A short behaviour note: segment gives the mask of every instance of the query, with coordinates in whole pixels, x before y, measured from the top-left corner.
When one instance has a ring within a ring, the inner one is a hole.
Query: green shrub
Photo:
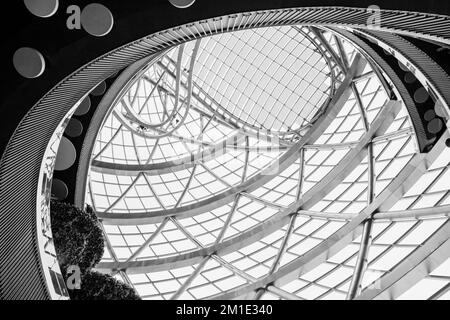
[[[82,276],[80,289],[69,290],[69,294],[72,300],[140,300],[139,296],[133,288],[128,285],[117,280],[112,276],[92,271],[87,271]]]
[[[68,266],[73,265],[79,266],[81,273],[89,270],[97,264],[102,258],[104,251],[104,238],[97,217],[89,206],[85,210],[81,210],[73,205],[55,201],[51,201],[51,221],[52,231],[55,247],[60,265],[64,275]]]

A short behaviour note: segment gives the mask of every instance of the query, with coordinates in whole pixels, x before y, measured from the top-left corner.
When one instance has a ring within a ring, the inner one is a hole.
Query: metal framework
[[[54,86],[46,93],[36,88],[41,100],[24,99],[17,118],[4,117],[10,123],[11,135],[2,158],[0,174],[1,239],[2,273],[2,298],[59,298],[58,285],[50,275],[59,276],[55,256],[47,246],[51,240],[48,202],[56,150],[65,125],[78,105],[99,83],[143,57],[150,57],[147,62],[167,49],[188,41],[227,32],[280,25],[312,25],[344,28],[360,36],[356,29],[367,29],[367,20],[374,13],[364,8],[333,7],[289,8],[254,11],[259,9],[259,3],[245,12],[216,17],[224,11],[207,10],[199,15],[202,20],[182,25],[186,20],[170,19],[164,32],[155,23],[149,28],[134,28],[130,33],[118,23],[117,42],[111,41],[111,49],[92,51],[100,55],[89,62],[75,63],[55,78]],[[224,256],[208,258],[204,265],[193,264],[185,268],[172,268],[146,274],[129,274],[128,270],[119,270],[117,276],[136,287],[144,298],[171,298],[179,291],[179,297],[202,298],[215,297],[241,286],[244,297],[274,298],[299,299],[345,298],[361,240],[356,238],[336,256],[330,256],[323,265],[298,278],[291,276],[291,283],[262,283],[251,287],[247,286],[273,271],[272,276],[280,275],[272,267],[277,260],[278,268],[288,265],[351,220],[367,206],[367,169],[370,163],[363,159],[360,165],[336,188],[309,210],[300,209],[294,222],[266,236],[263,240]],[[239,201],[234,209],[234,200],[209,212],[185,218],[171,217],[152,224],[134,225],[104,225],[110,250],[104,261],[135,259],[145,261],[157,255],[165,257],[188,251],[189,241],[195,246],[214,244],[226,220],[227,232],[219,237],[233,237],[251,224],[258,224],[306,193],[325,177],[366,132],[358,122],[362,115],[345,107],[336,118],[338,123],[332,123],[313,145],[307,144],[302,147],[297,161],[280,173],[273,171],[272,178],[254,191],[239,193]],[[373,215],[372,241],[362,281],[362,296],[374,279],[381,279],[399,269],[392,257],[401,257],[406,261],[428,261],[414,254],[414,245],[425,247],[424,258],[440,262],[428,253],[437,246],[425,246],[448,217],[448,191],[446,185],[448,152],[439,151],[446,156],[437,158],[429,167],[432,172],[417,171],[417,176],[424,179],[419,186],[414,185],[389,210]],[[225,189],[242,183],[242,177],[249,179],[280,155],[263,158],[264,151],[257,157],[264,162],[254,168],[255,153],[245,146],[240,156],[218,158],[214,166],[195,164],[195,175],[178,172],[180,179],[176,176],[143,175],[122,199],[125,203],[142,186],[157,195],[146,210],[157,210],[171,202],[174,207],[180,198],[168,200],[169,193],[159,191],[167,184],[173,186],[185,178],[178,195],[194,203],[190,189],[198,188],[196,178],[206,172],[223,184]],[[405,180],[403,185],[395,176],[409,160],[419,164],[413,144],[420,132],[411,127],[407,113],[403,108],[386,133],[371,140],[374,148],[375,181],[375,199],[392,183],[408,187],[414,183]],[[423,13],[393,10],[381,10],[383,23],[377,30],[417,37],[438,43],[449,43],[449,17]],[[84,184],[89,168],[84,161],[85,154],[91,155],[92,142],[97,134],[98,117],[94,116],[91,123],[96,130],[88,130],[80,159],[78,174],[84,182],[70,185],[84,190],[76,195],[76,204],[84,204],[85,186],[95,189],[95,184],[110,185],[112,191],[87,194],[87,201],[96,200],[99,205],[110,206],[133,182],[132,175],[127,178],[115,173]],[[156,143],[148,144],[135,134],[130,136],[131,141],[118,134],[122,142],[108,144],[112,139],[107,135],[102,137],[106,156],[109,146],[114,145],[114,156],[103,162],[144,164],[147,160],[159,157],[155,163],[167,162]],[[354,79],[362,102],[366,107],[370,125],[389,99],[408,102],[402,94],[381,99],[375,97],[386,92],[373,89],[372,84],[380,82],[387,92],[385,82],[379,74],[386,69],[377,62]],[[426,281],[439,284],[429,298],[448,298],[448,285],[445,281],[449,262],[445,262],[434,271],[420,271],[421,276],[427,273]],[[215,118],[204,116],[201,110],[203,124],[217,122],[226,127],[253,136],[257,132],[244,129],[223,114],[217,113]],[[338,44],[326,28],[320,28],[325,40],[339,55],[330,61],[335,65],[345,60],[338,53],[349,48],[348,43]],[[394,276],[406,280],[400,290],[424,291],[413,286],[416,276],[410,278],[405,270]],[[176,156],[181,158],[198,149],[197,130],[187,143],[191,150]],[[406,55],[426,71],[427,54],[420,59],[409,50]],[[322,56],[332,56],[311,32],[307,32]],[[299,139],[308,132],[309,123],[299,135],[295,133],[280,144]],[[218,173],[220,164],[235,166],[228,175]],[[194,104],[219,103],[219,99],[196,99],[193,94]],[[444,70],[434,70],[427,75],[435,79],[446,75]],[[345,71],[336,73],[336,90],[345,76]],[[171,137],[184,149],[185,136]],[[128,89],[113,83],[111,90],[117,93]],[[388,72],[386,77],[397,89],[399,83]],[[103,102],[97,107],[102,119],[106,119]],[[317,119],[328,104],[317,105]],[[135,123],[127,122],[136,134],[141,128]],[[432,86],[425,85],[430,92],[440,83],[431,79]],[[230,165],[237,157],[245,166]],[[42,167],[36,166],[36,159],[45,159]],[[134,154],[133,158],[121,157],[121,148],[126,155]],[[375,282],[374,288],[387,288],[390,284],[383,286]],[[287,226],[293,224],[292,231],[286,236]],[[70,59],[59,59],[59,67]],[[116,124],[101,125],[114,130]],[[350,96],[349,101],[356,103],[357,97]],[[79,48],[79,42],[66,49]],[[17,94],[12,93],[10,100],[16,100]],[[173,157],[173,153],[162,152],[168,157]],[[348,61],[352,61],[352,53],[348,52]],[[409,174],[416,172],[408,165]],[[82,47],[90,48],[87,41]]]
[[[108,251],[96,269],[111,273],[133,285],[144,298],[182,299],[189,298],[313,299],[398,298],[418,281],[427,276],[449,258],[445,251],[450,200],[450,191],[445,179],[450,174],[444,135],[428,155],[418,153],[416,136],[404,103],[412,103],[405,90],[395,93],[378,68],[336,29],[294,26],[265,28],[214,36],[168,51],[145,69],[118,101],[99,132],[94,146],[85,200],[95,208],[104,225]],[[323,66],[312,76],[297,80],[295,89],[312,90],[309,96],[317,107],[306,115],[307,103],[296,112],[306,116],[297,128],[285,123],[292,111],[276,109],[277,100],[285,107],[291,102],[282,99],[283,89],[294,81],[295,73],[284,83],[288,70],[282,66],[292,57],[306,65]],[[157,129],[158,136],[147,135],[150,124],[167,119],[171,109],[181,119],[176,130]],[[442,284],[429,297],[443,297],[448,293],[449,272],[438,277]],[[281,47],[283,41],[294,42],[302,49],[290,48],[285,53]],[[182,120],[183,110],[176,110],[177,101],[191,107]],[[266,93],[265,100],[256,99],[280,82],[283,88]],[[421,266],[432,258],[434,267],[424,270]],[[425,188],[417,187],[417,180],[418,176],[427,183]],[[318,78],[329,87],[315,87]],[[257,65],[274,66],[260,71]],[[266,85],[258,91],[257,82]],[[417,266],[412,271],[406,267],[412,264]],[[254,58],[255,65],[245,60]],[[279,115],[269,113],[274,108]]]

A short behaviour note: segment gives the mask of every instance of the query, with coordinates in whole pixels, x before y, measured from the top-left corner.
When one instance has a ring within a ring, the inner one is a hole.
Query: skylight
[[[189,42],[165,52],[143,69],[111,108],[97,136],[87,186],[86,202],[94,207],[103,224],[108,249],[97,269],[113,274],[134,286],[144,299],[192,299],[248,297],[263,299],[345,299],[352,285],[361,245],[361,232],[349,232],[348,244],[331,249],[322,259],[316,259],[330,237],[351,228],[359,216],[375,217],[371,230],[372,242],[366,270],[359,286],[365,290],[416,250],[448,221],[446,217],[429,215],[407,215],[401,220],[390,218],[389,214],[449,205],[450,194],[445,180],[449,173],[449,156],[441,155],[413,187],[393,201],[388,193],[390,184],[399,180],[402,172],[418,159],[417,139],[402,100],[392,100],[391,87],[379,79],[373,65],[349,42],[330,30],[299,26],[286,26],[253,29],[220,34]],[[438,290],[450,280],[447,274],[443,283],[430,276],[430,290]],[[267,289],[252,293],[251,286],[256,283]],[[375,204],[378,200],[383,202],[381,214]]]

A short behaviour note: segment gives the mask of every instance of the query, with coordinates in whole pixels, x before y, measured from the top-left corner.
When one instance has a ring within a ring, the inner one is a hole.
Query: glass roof
[[[296,26],[252,29],[221,34],[189,42],[165,52],[153,63],[145,68],[111,109],[98,134],[93,151],[85,201],[94,207],[102,221],[107,244],[104,257],[98,268],[132,285],[144,299],[254,298],[259,299],[345,299],[356,280],[363,292],[403,262],[447,224],[448,215],[430,213],[430,208],[450,206],[449,177],[450,148],[444,149],[415,183],[400,180],[408,165],[420,160],[414,131],[403,101],[390,101],[393,84],[380,81],[380,73],[348,41],[329,30]],[[330,238],[351,227],[360,215],[375,217],[370,224],[371,244],[362,278],[355,280],[363,241],[361,232],[351,232],[352,238],[339,248],[333,248],[319,259],[312,255],[320,251]],[[417,295],[429,297],[450,283],[449,268],[441,267],[403,295],[402,299]],[[412,185],[402,194],[391,192],[392,185],[403,186],[408,183]],[[426,213],[415,215],[408,213],[419,209]]]

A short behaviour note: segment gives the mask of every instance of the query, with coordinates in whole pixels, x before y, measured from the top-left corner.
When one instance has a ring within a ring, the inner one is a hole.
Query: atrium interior
[[[92,271],[130,287],[142,300],[450,300],[450,17],[450,9],[423,3],[407,8],[382,0],[383,8],[343,0],[345,6],[330,6],[329,0],[308,1],[300,8],[297,1],[232,1],[211,5],[205,0],[151,0],[133,8],[120,0],[92,7],[108,24],[101,31],[82,14],[79,30],[70,30],[65,10],[54,9],[47,17],[26,2],[16,12],[35,15],[23,33],[4,45],[15,50],[18,42],[31,44],[18,53],[36,55],[39,68],[24,69],[16,55],[4,73],[10,81],[3,86],[1,98],[0,227],[0,299],[72,299],[65,262],[58,250],[52,204],[63,203],[90,213],[101,236],[101,252]]]
[[[230,32],[188,42],[161,53],[144,66],[114,101],[107,113],[95,140],[86,187],[85,202],[93,207],[102,220],[108,248],[98,268],[115,274],[117,278],[132,285],[144,299],[193,299],[242,297],[261,299],[343,299],[359,295],[393,270],[448,223],[450,149],[443,148],[430,167],[404,194],[394,193],[389,187],[420,154],[416,134],[405,105],[395,86],[379,68],[338,31],[305,26],[280,26]],[[448,297],[450,258],[439,268],[398,298]],[[368,218],[348,234],[353,236],[341,248],[331,250],[318,264],[305,261],[309,252],[363,217]],[[289,272],[297,264],[297,273]]]

